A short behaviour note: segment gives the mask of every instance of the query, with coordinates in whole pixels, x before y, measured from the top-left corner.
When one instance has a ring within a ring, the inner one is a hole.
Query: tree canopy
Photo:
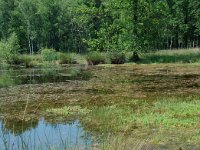
[[[123,51],[144,50],[167,49],[179,48],[200,47],[200,0],[0,0],[0,40],[7,40],[13,33],[17,36],[22,54],[23,53],[35,53],[42,48],[46,47],[55,49],[58,51],[74,52],[83,53],[89,51]]]

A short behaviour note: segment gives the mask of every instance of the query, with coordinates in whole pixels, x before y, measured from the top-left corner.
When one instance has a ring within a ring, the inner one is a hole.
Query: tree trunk
[[[29,35],[28,33],[28,37],[29,49],[30,55],[32,55],[31,40]]]
[[[170,45],[170,49],[172,49],[173,42],[173,38],[171,36]]]

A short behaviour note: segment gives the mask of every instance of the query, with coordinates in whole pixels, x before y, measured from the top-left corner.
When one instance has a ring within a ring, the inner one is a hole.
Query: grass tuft
[[[98,52],[94,51],[96,52],[92,52],[88,53],[86,57],[88,62],[90,65],[94,65],[103,64],[110,63],[109,57],[107,53]]]

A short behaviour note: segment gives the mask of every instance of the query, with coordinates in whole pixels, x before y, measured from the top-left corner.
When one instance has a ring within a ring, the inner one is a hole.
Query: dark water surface
[[[16,85],[31,84],[51,83],[63,82],[67,82],[73,80],[88,80],[91,76],[91,74],[85,70],[84,66],[73,66],[71,67],[66,67],[52,68],[24,69],[13,69],[13,68],[5,70],[0,70],[0,88],[12,86]]]

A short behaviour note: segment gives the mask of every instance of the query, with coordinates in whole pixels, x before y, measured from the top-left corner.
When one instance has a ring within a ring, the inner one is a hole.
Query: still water
[[[72,80],[88,80],[91,76],[91,74],[85,70],[84,66],[74,66],[72,67],[64,67],[50,68],[22,69],[12,69],[14,68],[4,70],[0,70],[0,88],[18,85],[28,84],[32,84],[51,83],[64,82],[68,82]]]
[[[15,150],[20,149],[26,149],[31,150],[40,149],[44,150],[45,149],[76,149],[74,148],[86,150],[94,143],[91,136],[85,132],[81,125],[79,121],[75,121],[67,124],[52,124],[45,122],[44,118],[42,118],[38,121],[37,125],[32,128],[30,128],[20,133],[15,133],[14,131],[14,127],[13,125],[13,130],[6,129],[2,121],[0,123],[0,144],[1,150],[11,149]]]
[[[93,137],[89,133],[84,131],[84,129],[79,121],[77,120],[71,122],[57,123],[52,123],[48,122],[42,117],[38,120],[31,121],[27,122],[18,121],[17,123],[15,119],[12,119],[8,122],[1,119],[1,111],[0,114],[0,150],[19,150],[24,149],[31,150],[42,149],[40,150],[51,149],[81,149],[85,150],[89,149],[94,142]],[[0,70],[0,88],[10,88],[18,86],[38,84],[49,83],[69,82],[74,81],[81,81],[90,79],[91,75],[83,66],[75,66],[71,67],[50,68],[36,69],[12,69]],[[17,110],[17,107],[13,107],[11,112]]]

